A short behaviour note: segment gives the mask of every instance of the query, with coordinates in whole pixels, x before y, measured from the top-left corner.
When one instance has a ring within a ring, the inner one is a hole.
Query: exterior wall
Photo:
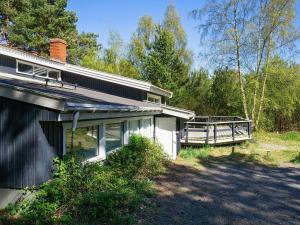
[[[141,101],[147,100],[147,92],[139,89],[129,87],[118,84],[108,82],[79,75],[63,71],[61,73],[61,79],[66,82],[80,85],[80,86],[91,89],[118,96],[136,100]],[[16,70],[16,59],[8,56],[0,55],[0,72],[11,73],[9,74],[17,75]],[[166,96],[161,96],[162,105],[166,103]]]
[[[23,188],[27,186],[39,185],[51,178],[53,157],[60,156],[62,155],[62,145],[63,141],[62,134],[62,125],[56,122],[59,113],[28,104],[4,98],[0,98],[0,187],[5,188]]]
[[[81,76],[67,72],[62,72],[61,76],[63,81],[71,83],[75,83],[83,87],[91,89],[100,91],[106,93],[115,95],[123,97],[137,100],[141,101],[146,99],[146,93],[145,91],[133,88],[104,81],[87,77],[83,76]]]
[[[139,117],[134,117],[118,118],[101,120],[87,121],[78,121],[77,128],[83,127],[94,126],[98,126],[98,156],[93,158],[89,159],[90,161],[97,160],[102,160],[106,158],[106,152],[105,147],[106,143],[105,136],[106,126],[107,124],[118,123],[122,123],[123,125],[123,145],[128,144],[129,136],[129,121],[138,120],[140,125],[139,130],[139,134],[144,135],[143,121],[146,119],[151,119],[151,123],[150,127],[151,133],[151,137],[147,137],[154,139],[154,116],[137,116]],[[63,123],[63,126],[64,132],[72,127],[72,122],[65,122],[67,123]],[[63,149],[64,155],[66,152],[66,146],[67,140],[64,140],[64,145]],[[66,138],[66,135],[64,135],[64,138]]]
[[[11,57],[5,56],[0,54],[0,72],[4,72],[14,74],[16,74],[16,59]]]
[[[137,89],[121,85],[100,80],[87,77],[81,76],[67,72],[62,72],[61,76],[63,81],[71,83],[75,83],[83,87],[95,90],[114,95],[118,96],[132,99],[140,101],[147,100],[147,92],[142,90]],[[166,99],[165,96],[161,96],[162,98],[162,103],[164,104]]]

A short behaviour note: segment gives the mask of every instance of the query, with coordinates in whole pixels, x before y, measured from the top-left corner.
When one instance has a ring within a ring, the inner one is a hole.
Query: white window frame
[[[147,101],[150,102],[158,104],[161,104],[161,96],[156,95],[148,93],[147,94]],[[149,98],[153,98],[153,99],[157,100],[157,102],[149,101]]]
[[[119,150],[124,144],[124,133],[125,135],[124,127],[124,123],[123,121],[121,122],[115,122],[109,123],[105,123],[105,128],[104,132],[105,146],[106,144],[106,137],[105,139],[106,133],[106,129],[107,125],[112,124],[116,124],[120,123],[121,125],[122,134],[121,135],[121,147],[116,148],[112,150],[109,152],[106,151],[106,145],[104,149],[106,157],[110,154],[114,152]],[[99,149],[98,150],[99,152]]]
[[[52,80],[56,80],[61,81],[61,71],[54,69],[50,68],[35,64],[20,60],[16,60],[16,73],[32,76],[41,77],[39,78],[44,78]],[[22,72],[18,70],[19,66],[18,67],[19,63],[27,65],[34,67],[32,68],[33,72],[31,73]],[[46,77],[37,75],[35,75],[35,67],[38,67],[46,69],[47,73],[47,75]],[[51,71],[58,72],[58,76],[57,79],[49,77],[49,72],[53,72]]]
[[[124,145],[128,144],[129,137],[128,122],[128,121],[133,120],[140,120],[139,133],[144,136],[142,124],[144,120],[149,119],[151,120],[150,129],[152,135],[151,139],[154,140],[154,116],[141,116],[139,117],[129,117],[123,118],[107,119],[103,120],[85,121],[78,121],[77,128],[83,127],[94,126],[98,126],[98,156],[91,158],[85,161],[94,161],[105,160],[107,156],[113,152],[119,150],[117,149],[108,153],[107,154],[105,146],[106,142],[105,137],[106,124],[117,123],[123,123],[122,145]],[[63,153],[66,154],[66,137],[65,133],[67,128],[71,128],[72,126],[72,122],[66,122],[64,123],[63,124],[63,132],[64,130],[63,138],[64,138],[63,142],[64,144],[63,149]]]

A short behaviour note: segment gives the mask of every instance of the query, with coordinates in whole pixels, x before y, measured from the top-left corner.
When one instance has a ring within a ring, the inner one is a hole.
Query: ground
[[[171,164],[167,173],[155,179],[155,188],[157,192],[157,196],[151,200],[151,207],[146,207],[139,219],[139,224],[172,225],[189,225],[212,224],[216,225],[231,224],[241,225],[252,224],[300,224],[300,166],[291,162],[298,154],[295,148],[300,147],[299,141],[269,140],[265,136],[262,141],[259,137],[257,142],[243,146],[236,147],[235,152],[231,155],[231,147],[225,147],[214,149],[205,149],[196,153],[185,153]]]

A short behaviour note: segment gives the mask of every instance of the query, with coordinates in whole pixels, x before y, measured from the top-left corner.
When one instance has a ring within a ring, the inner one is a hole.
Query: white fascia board
[[[33,91],[25,91],[21,88],[12,87],[10,86],[1,84],[0,87],[0,96],[3,97],[18,101],[24,102],[44,107],[61,111],[64,111],[64,100],[58,98],[52,97],[47,96],[36,93]]]
[[[64,66],[64,64],[57,61],[51,60],[25,52],[25,51],[18,50],[0,45],[0,54],[8,56],[21,60],[36,64],[41,65],[52,68],[60,70],[63,70]]]
[[[193,115],[181,112],[171,110],[167,109],[163,109],[163,112],[161,113],[168,115],[181,118],[185,119],[189,119],[193,118]]]
[[[98,79],[126,86],[143,90],[151,92],[165,96],[170,98],[172,96],[172,92],[162,89],[152,84],[147,82],[125,77],[123,76],[112,74],[107,73],[85,68],[83,67],[69,64],[65,64],[54,60],[52,60],[31,54],[24,51],[18,50],[9,47],[1,46],[0,44],[0,54],[12,57],[21,60],[36,64],[41,65],[55,69],[73,73],[80,75]]]

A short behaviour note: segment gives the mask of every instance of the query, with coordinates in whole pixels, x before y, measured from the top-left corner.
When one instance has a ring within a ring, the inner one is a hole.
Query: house
[[[161,143],[165,151],[171,159],[175,159],[180,147],[178,132],[182,129],[184,122],[194,117],[194,112],[173,107],[167,105],[168,99],[172,97],[172,93],[147,82],[97,71],[66,63],[66,42],[60,39],[51,39],[50,44],[50,57],[46,58],[5,46],[0,46],[0,188],[23,188],[28,186],[39,185],[51,178],[53,170],[53,158],[63,156],[73,149],[83,158],[90,161],[105,159],[108,154],[126,144],[131,134],[138,133]]]

